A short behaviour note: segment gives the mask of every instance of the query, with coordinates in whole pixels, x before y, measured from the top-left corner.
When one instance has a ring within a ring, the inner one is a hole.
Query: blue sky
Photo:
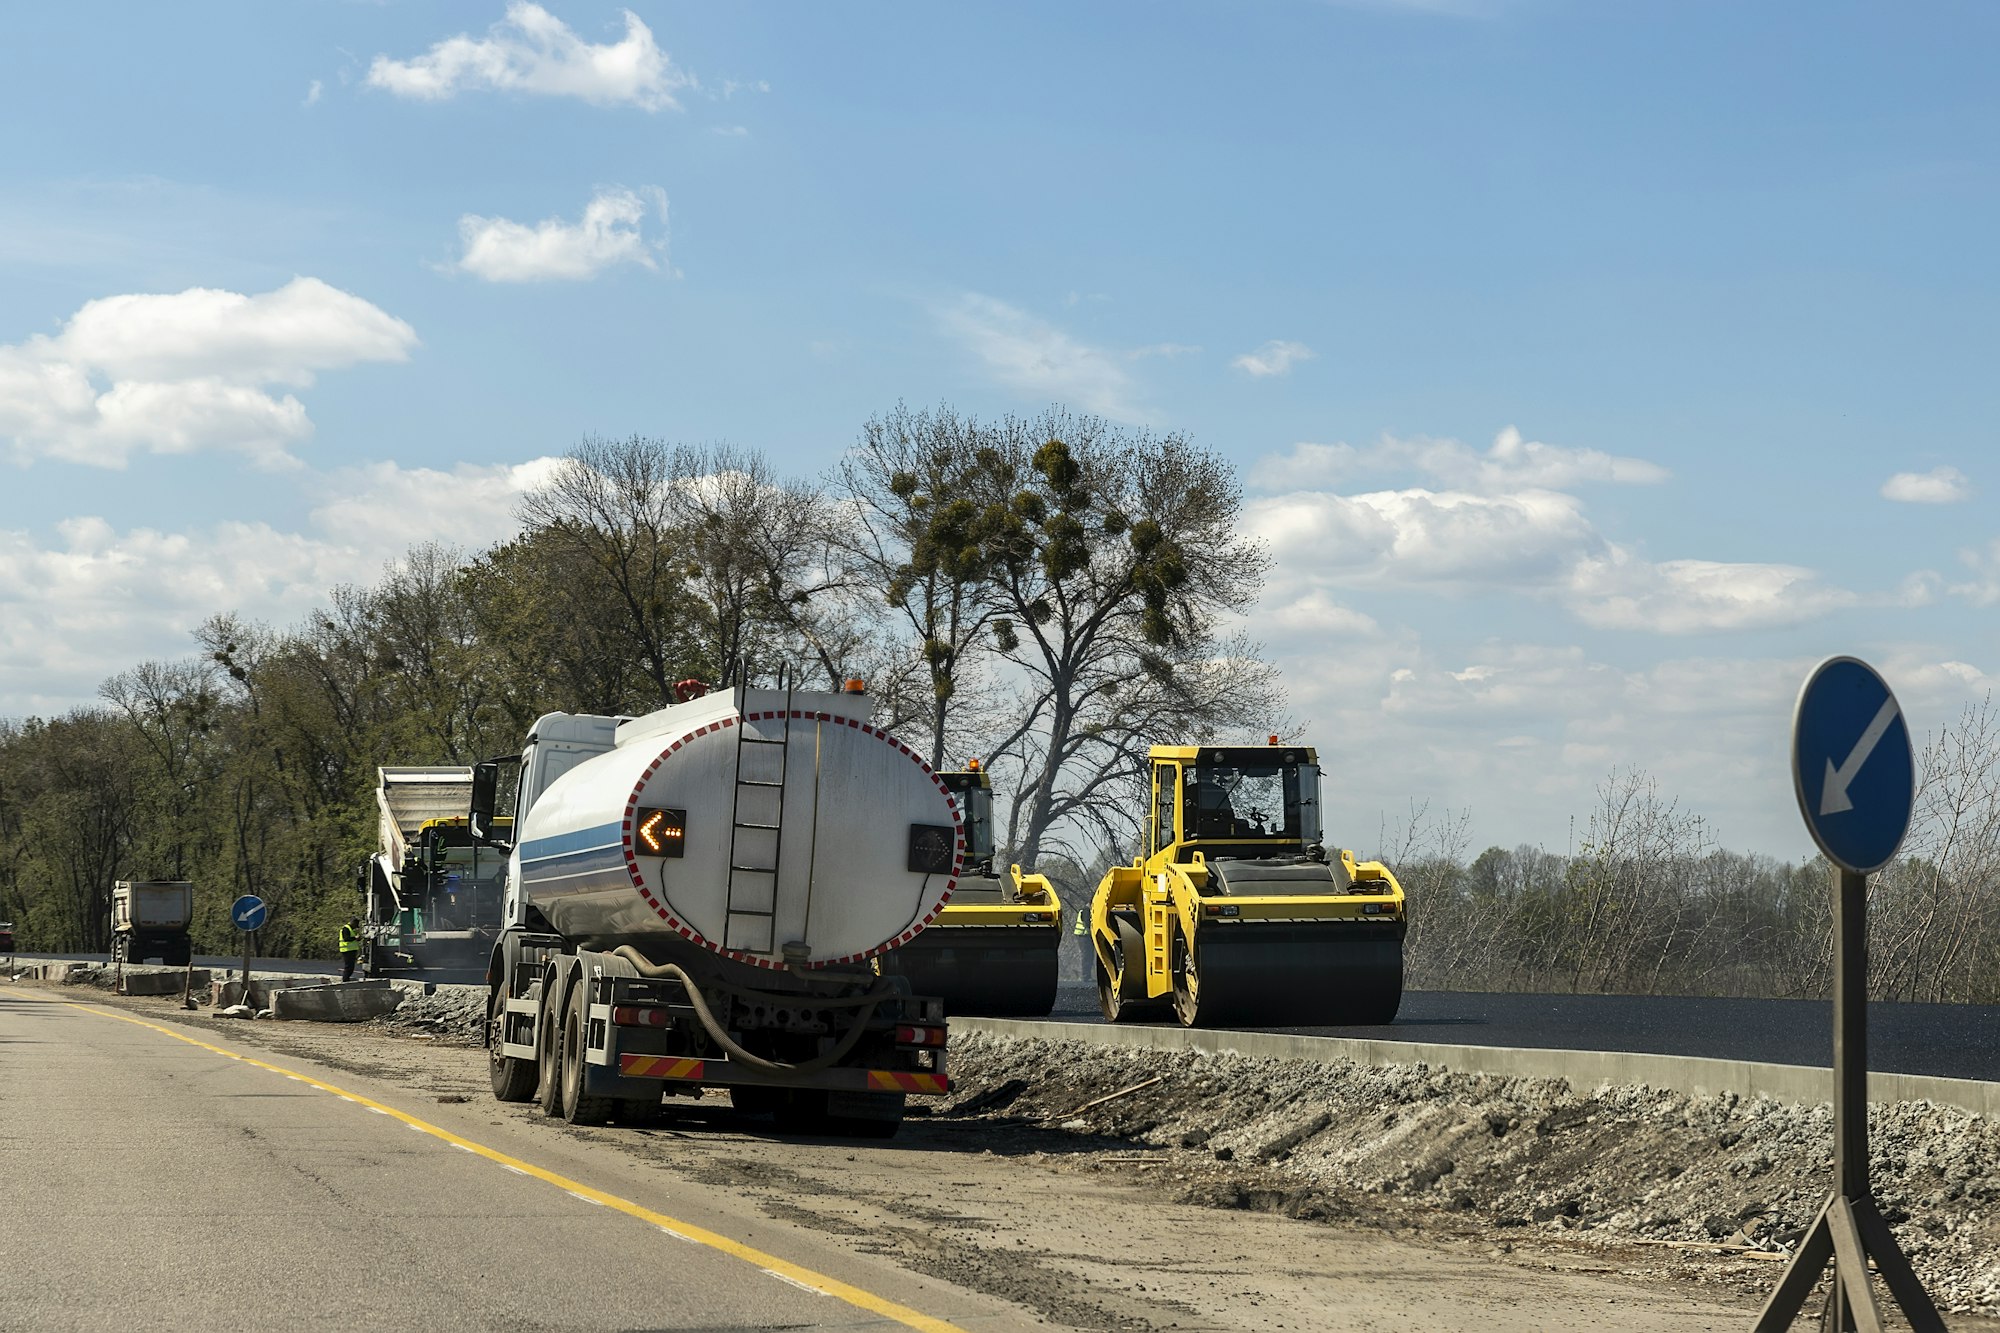
[[[506,535],[513,495],[585,432],[748,444],[798,475],[822,471],[868,416],[902,399],[991,414],[1061,403],[1192,436],[1238,461],[1277,564],[1253,619],[1323,752],[1367,756],[1332,781],[1358,843],[1417,802],[1471,813],[1474,842],[1564,844],[1612,765],[1645,768],[1728,845],[1792,856],[1806,849],[1782,761],[1792,692],[1814,659],[1855,651],[1890,674],[1921,736],[1984,695],[1995,675],[2000,543],[1992,508],[2000,314],[2000,86],[1989,76],[2000,14],[1985,5],[1460,2],[911,6],[506,5],[62,6],[9,13],[0,53],[0,114],[16,131],[0,164],[0,439],[13,468],[0,515],[0,715],[61,710],[134,661],[185,652],[187,626],[227,608],[287,623],[338,580],[368,580],[430,521],[468,546]]]

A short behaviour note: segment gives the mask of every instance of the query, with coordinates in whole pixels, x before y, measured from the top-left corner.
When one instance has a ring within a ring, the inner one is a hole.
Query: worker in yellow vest
[[[349,921],[340,927],[338,935],[338,946],[343,967],[342,982],[351,980],[355,968],[358,961],[361,948],[358,917],[350,917]]]

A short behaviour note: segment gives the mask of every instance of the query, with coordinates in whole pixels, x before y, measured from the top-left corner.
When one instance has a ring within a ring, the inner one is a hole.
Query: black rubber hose
[[[678,980],[684,987],[693,1009],[709,1036],[733,1059],[768,1072],[789,1073],[809,1073],[828,1068],[846,1056],[859,1041],[879,1002],[892,996],[894,988],[880,983],[866,995],[814,1002],[826,1007],[862,1007],[851,1026],[831,1050],[813,1059],[795,1063],[775,1061],[754,1054],[735,1042],[714,1016],[694,979],[675,964],[655,964],[627,944],[611,951],[649,978]],[[717,986],[735,995],[762,995],[769,999],[768,994],[721,982]]]

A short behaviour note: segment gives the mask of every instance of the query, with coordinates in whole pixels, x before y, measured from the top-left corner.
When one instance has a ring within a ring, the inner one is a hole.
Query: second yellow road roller
[[[1152,806],[1145,822],[1148,849],[1129,864],[1111,868],[1095,891],[1090,916],[1100,1006],[1109,1022],[1173,1014],[1184,1026],[1309,1025],[1376,1025],[1390,1023],[1401,1005],[1405,917],[1404,891],[1388,867],[1324,845],[1316,751],[1271,739],[1266,745],[1151,747]]]
[[[1025,873],[1015,864],[1003,873],[995,863],[991,779],[975,759],[963,770],[938,773],[964,816],[965,865],[953,895],[929,926],[880,960],[883,974],[907,976],[916,993],[943,997],[947,1016],[1029,1017],[1049,1014],[1056,1001],[1063,912],[1056,892],[1046,876]]]

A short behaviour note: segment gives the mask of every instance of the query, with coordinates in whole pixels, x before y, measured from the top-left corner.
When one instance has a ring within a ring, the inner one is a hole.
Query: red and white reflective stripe
[[[946,1029],[942,1027],[922,1026],[899,1026],[895,1032],[895,1041],[898,1045],[931,1047],[946,1045]]]
[[[671,755],[696,738],[744,723],[793,719],[844,725],[886,742],[917,764],[946,798],[956,832],[953,869],[933,910],[893,939],[861,953],[829,959],[808,966],[824,966],[859,962],[907,944],[923,927],[932,923],[954,896],[957,880],[963,870],[966,847],[963,812],[941,777],[918,755],[888,733],[851,717],[838,717],[825,712],[793,709],[767,711],[720,719],[695,729],[669,745],[645,768],[628,799],[622,823],[625,858],[630,879],[640,896],[675,933],[715,953],[767,970],[784,970],[785,962],[725,947],[701,935],[679,919],[646,885],[633,846],[635,812],[647,783]]]
[[[615,1026],[626,1027],[649,1027],[660,1028],[669,1026],[671,1019],[670,1014],[664,1009],[629,1006],[614,1006],[612,1010],[612,1021]]]

